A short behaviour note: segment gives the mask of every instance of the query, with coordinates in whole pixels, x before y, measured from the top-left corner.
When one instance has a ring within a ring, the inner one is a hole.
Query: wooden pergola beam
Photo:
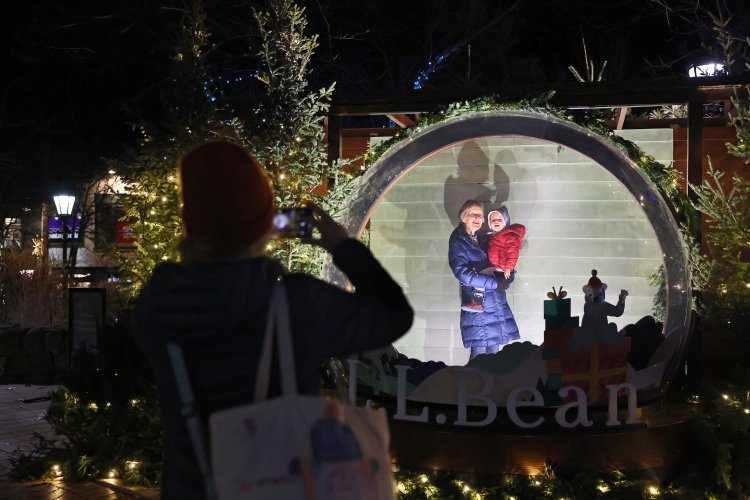
[[[628,107],[619,107],[616,112],[615,125],[615,130],[622,130],[623,128],[628,109]]]
[[[492,95],[496,95],[508,100],[515,100],[532,98],[553,90],[552,104],[563,107],[631,107],[682,104],[690,102],[712,102],[730,99],[743,85],[750,85],[750,72],[737,75],[694,78],[682,77],[640,81],[612,82],[541,84],[475,89],[448,92],[420,91],[344,96],[337,98],[331,107],[329,113],[344,116],[369,115],[411,115],[416,113],[436,111],[451,103]]]
[[[409,115],[403,114],[387,114],[386,116],[400,127],[407,127],[412,126],[417,123],[408,116]]]

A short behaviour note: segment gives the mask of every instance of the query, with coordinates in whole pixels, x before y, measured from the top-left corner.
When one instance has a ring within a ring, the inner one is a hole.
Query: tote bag
[[[255,388],[254,403],[220,411],[209,415],[210,467],[207,472],[213,476],[206,483],[214,485],[216,495],[220,500],[239,499],[314,499],[318,500],[391,499],[395,497],[389,450],[389,432],[385,409],[361,408],[322,397],[297,394],[292,342],[285,289],[281,283],[276,283],[273,290]],[[267,400],[274,340],[277,344],[282,390],[282,396]]]

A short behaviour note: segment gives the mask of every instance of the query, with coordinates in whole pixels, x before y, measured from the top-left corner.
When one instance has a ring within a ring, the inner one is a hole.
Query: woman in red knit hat
[[[317,236],[302,240],[329,250],[337,267],[347,274],[357,292],[351,293],[305,274],[285,274],[280,265],[265,255],[266,242],[274,236],[271,222],[276,211],[270,185],[258,163],[244,147],[221,141],[205,143],[186,153],[179,163],[185,235],[180,246],[182,262],[159,264],[142,293],[135,311],[136,341],[146,353],[155,372],[164,429],[163,498],[202,498],[205,486],[182,413],[177,386],[165,345],[177,344],[183,351],[199,411],[206,416],[216,411],[252,402],[254,381],[258,365],[272,285],[282,279],[290,308],[290,320],[299,393],[314,394],[320,390],[320,366],[329,358],[386,346],[404,334],[411,327],[413,312],[399,285],[392,279],[363,244],[347,235],[346,231],[317,206],[311,206]],[[278,394],[278,380],[272,380],[270,398]]]

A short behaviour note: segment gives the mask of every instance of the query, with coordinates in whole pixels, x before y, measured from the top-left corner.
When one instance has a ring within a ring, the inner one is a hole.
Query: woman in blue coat
[[[488,275],[480,272],[489,267],[487,252],[488,237],[481,229],[484,219],[484,212],[482,204],[475,200],[467,200],[459,209],[459,224],[449,237],[449,264],[454,274],[460,283],[461,301],[462,306],[460,324],[464,347],[471,348],[470,357],[499,352],[500,346],[520,337],[517,325],[507,302],[505,291],[513,279],[499,279],[499,275]],[[483,295],[483,303],[477,303]]]

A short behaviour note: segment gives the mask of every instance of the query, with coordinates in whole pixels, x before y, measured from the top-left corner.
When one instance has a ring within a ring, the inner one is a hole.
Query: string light
[[[51,467],[53,475],[57,477],[58,478],[62,478],[62,471],[60,465],[56,464],[55,464]]]

